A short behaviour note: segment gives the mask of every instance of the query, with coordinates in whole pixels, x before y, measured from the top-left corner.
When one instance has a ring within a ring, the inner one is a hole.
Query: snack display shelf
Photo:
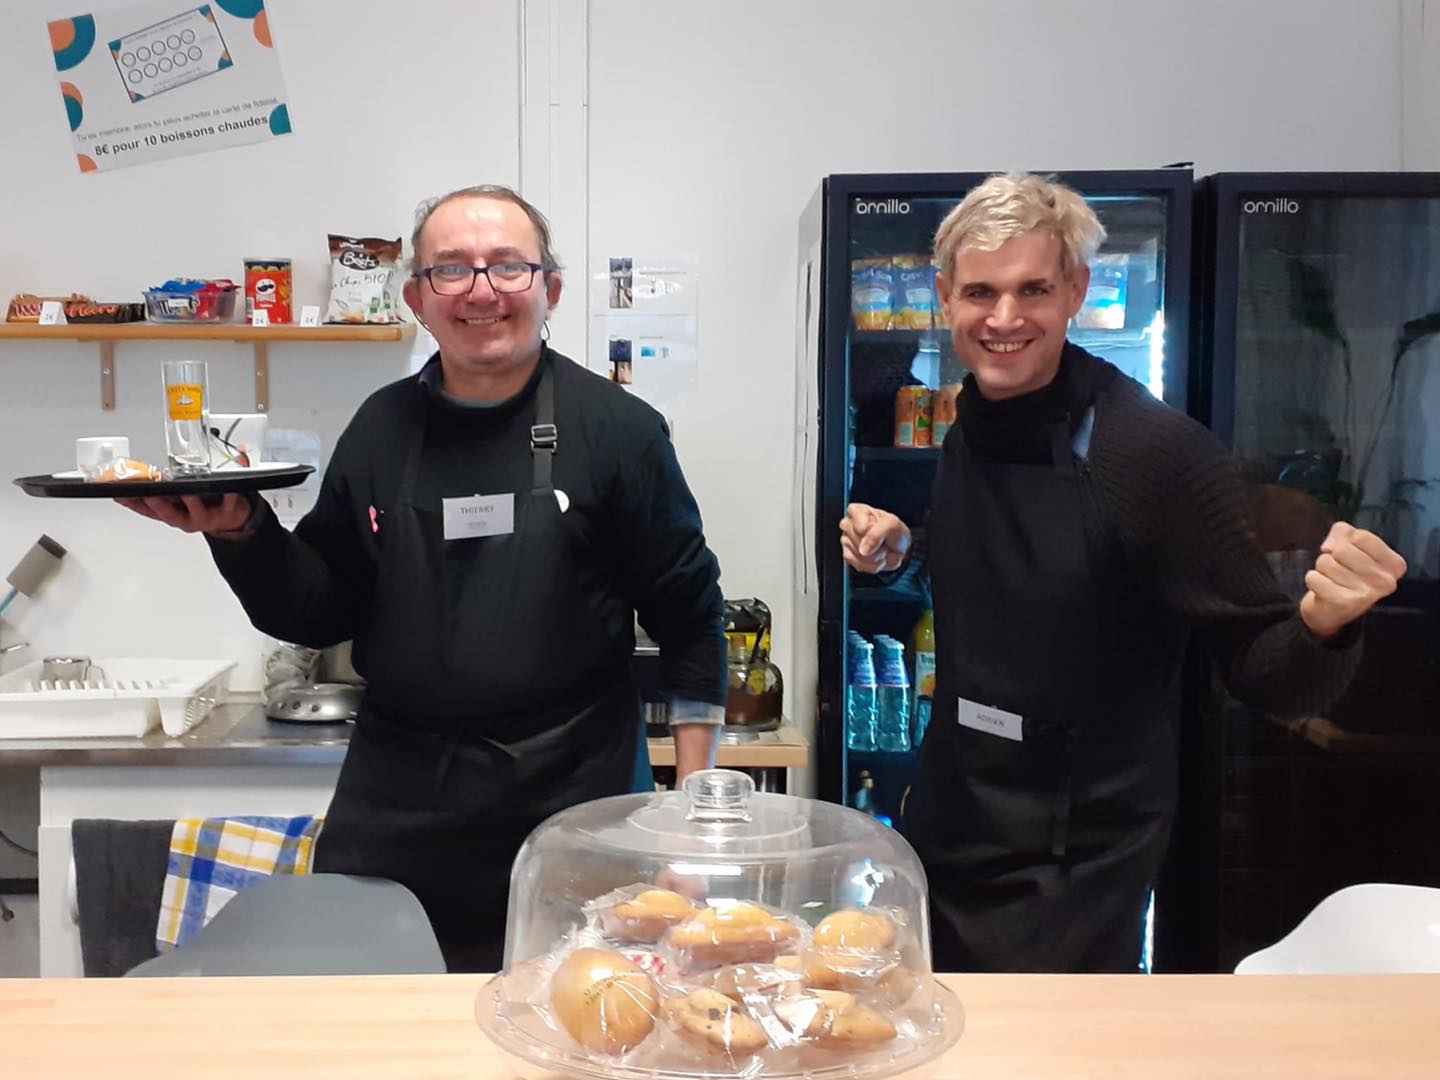
[[[383,343],[407,340],[413,336],[416,327],[408,323],[364,325],[324,325],[313,327],[294,325],[254,326],[243,323],[200,322],[163,323],[153,322],[79,323],[44,326],[32,323],[0,323],[0,341],[13,340],[35,341],[58,340],[97,342],[100,347],[100,392],[102,409],[109,411],[115,408],[114,349],[117,341],[200,340],[248,343],[254,348],[256,412],[269,412],[268,345],[273,342]]]

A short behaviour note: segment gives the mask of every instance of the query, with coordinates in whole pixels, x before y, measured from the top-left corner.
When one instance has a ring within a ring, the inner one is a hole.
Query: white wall
[[[288,255],[295,260],[296,303],[322,303],[328,289],[327,232],[409,237],[415,204],[428,195],[477,182],[516,183],[519,174],[518,11],[515,0],[432,0],[409,9],[379,0],[269,0],[270,21],[288,92],[294,135],[274,141],[86,176],[76,170],[46,33],[46,20],[74,13],[74,3],[45,0],[0,8],[0,58],[11,100],[0,181],[0,303],[17,291],[60,293],[79,290],[101,300],[137,299],[140,289],[174,275],[241,277],[244,255]],[[0,483],[0,574],[6,573],[42,531],[70,549],[61,573],[35,602],[18,598],[0,622],[0,640],[29,639],[33,649],[0,661],[6,667],[52,652],[240,658],[239,683],[257,686],[263,644],[215,572],[202,542],[143,521],[114,506],[29,499],[8,483]],[[103,414],[99,404],[95,345],[0,342],[0,479],[68,467],[77,435],[129,433],[134,453],[153,461],[163,452],[158,375],[160,357],[193,354],[208,359],[217,411],[247,411],[253,406],[248,347],[189,343],[132,343],[117,347],[117,410]],[[271,349],[271,426],[318,429],[329,447],[364,395],[408,371],[405,346],[274,345]]]
[[[1440,171],[1440,0],[1402,0],[1403,139],[1403,159],[1407,170]]]
[[[921,0],[890,6],[849,0],[739,0],[721,5],[676,4],[660,0],[590,0],[590,251],[693,252],[701,263],[701,386],[692,399],[676,407],[677,444],[732,596],[759,595],[775,609],[780,666],[790,674],[798,659],[787,654],[790,581],[791,492],[796,236],[798,214],[824,174],[842,172],[1143,168],[1192,159],[1199,171],[1255,169],[1392,169],[1400,167],[1399,4],[1345,0],[1139,0],[994,2]],[[786,711],[808,719],[813,699],[791,679]]]

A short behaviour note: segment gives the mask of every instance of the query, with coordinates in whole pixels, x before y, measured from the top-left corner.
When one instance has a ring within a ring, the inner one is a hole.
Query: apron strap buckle
[[[555,422],[553,371],[547,357],[542,355],[541,362],[544,366],[537,390],[535,422],[530,428],[531,442],[533,490],[538,493],[552,492],[552,462],[555,457],[558,443],[558,430]]]

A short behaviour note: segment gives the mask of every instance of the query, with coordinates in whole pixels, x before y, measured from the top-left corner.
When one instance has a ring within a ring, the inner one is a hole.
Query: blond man
[[[970,370],[937,475],[924,553],[934,596],[937,676],[933,713],[903,825],[929,877],[935,965],[945,970],[1136,971],[1141,961],[1143,915],[1170,832],[1176,798],[1178,694],[1183,647],[1193,631],[1218,663],[1230,691],[1246,703],[1279,714],[1322,709],[1344,689],[1358,660],[1356,619],[1395,588],[1406,563],[1378,537],[1339,521],[1332,526],[1298,605],[1281,593],[1248,524],[1243,491],[1222,444],[1191,418],[1162,404],[1116,368],[1066,340],[1067,327],[1083,303],[1103,227],[1079,193],[1038,176],[1016,174],[988,178],[945,218],[935,236],[939,292],[956,353]],[[858,571],[883,574],[913,558],[911,532],[893,513],[854,503],[841,524],[843,556]]]

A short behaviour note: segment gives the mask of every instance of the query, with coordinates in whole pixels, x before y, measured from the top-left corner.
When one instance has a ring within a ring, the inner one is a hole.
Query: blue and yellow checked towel
[[[176,819],[172,834],[156,934],[156,945],[160,952],[185,944],[240,890],[272,874],[309,874],[315,839],[323,823],[323,816],[275,817],[252,817]]]

